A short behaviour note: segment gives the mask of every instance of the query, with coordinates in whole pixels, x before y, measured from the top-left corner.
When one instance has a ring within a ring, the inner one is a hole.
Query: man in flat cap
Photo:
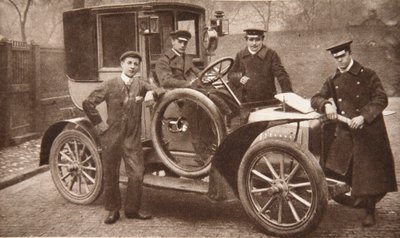
[[[247,46],[236,54],[235,62],[231,70],[228,74],[228,78],[242,102],[252,102],[269,100],[274,99],[274,95],[276,94],[275,79],[276,77],[283,92],[292,92],[292,86],[289,76],[281,62],[280,58],[274,50],[267,47],[263,44],[265,30],[259,29],[246,29],[245,32],[246,33],[245,38]]]
[[[120,60],[122,71],[120,76],[104,82],[89,95],[82,105],[87,116],[93,124],[99,136],[101,144],[102,150],[101,154],[104,167],[104,183],[105,209],[109,212],[103,223],[110,224],[115,223],[120,217],[119,211],[121,208],[121,198],[119,186],[119,172],[121,157],[124,159],[126,171],[128,178],[127,193],[125,203],[125,214],[126,218],[148,219],[152,216],[140,211],[142,191],[142,185],[144,173],[144,165],[141,141],[141,121],[142,103],[147,91],[153,90],[155,94],[160,95],[164,91],[142,80],[139,73],[142,57],[138,52],[132,51],[127,51],[121,55]],[[102,120],[96,106],[104,101],[106,102],[108,118],[106,122]]]
[[[337,65],[336,72],[325,81],[320,91],[311,98],[312,107],[319,112],[326,114],[328,119],[336,121],[336,126],[335,136],[330,148],[325,162],[327,173],[343,179],[352,189],[350,194],[356,198],[356,205],[363,204],[366,210],[366,215],[362,222],[363,226],[371,226],[375,224],[375,203],[388,192],[397,191],[397,186],[394,168],[394,162],[382,112],[388,104],[388,99],[379,77],[374,71],[353,60],[350,45],[353,41],[348,41],[328,48]],[[338,114],[352,120],[348,125],[337,121]],[[333,98],[336,109],[332,103],[329,98]]]

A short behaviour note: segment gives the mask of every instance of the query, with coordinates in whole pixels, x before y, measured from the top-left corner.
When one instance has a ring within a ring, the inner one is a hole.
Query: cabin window
[[[157,14],[159,18],[159,34],[151,35],[149,36],[150,42],[149,48],[150,50],[151,59],[152,61],[156,61],[161,55],[164,51],[164,50],[172,47],[169,36],[170,32],[173,31],[174,21],[173,22],[174,17],[173,12],[169,11],[167,12],[158,12]]]
[[[192,37],[188,44],[186,49],[186,53],[189,54],[194,55],[198,57],[199,55],[199,35],[198,31],[199,25],[199,15],[193,13],[185,12],[178,12],[177,15],[177,29],[182,30],[186,30],[190,32],[192,36]]]
[[[124,52],[131,50],[137,50],[136,33],[136,17],[134,13],[124,13],[120,14],[110,14],[100,15],[99,20],[99,61],[100,67],[120,67],[119,59],[120,55]]]
[[[159,19],[159,34],[149,36],[149,47],[151,58],[151,62],[155,63],[165,50],[171,48],[172,46],[169,35],[171,31],[173,31],[176,29],[187,30],[192,33],[192,37],[187,47],[186,52],[188,54],[194,55],[195,57],[199,57],[199,37],[198,33],[199,21],[199,15],[194,13],[186,12],[178,12],[167,11],[163,12],[157,12]],[[176,23],[174,23],[174,18]]]

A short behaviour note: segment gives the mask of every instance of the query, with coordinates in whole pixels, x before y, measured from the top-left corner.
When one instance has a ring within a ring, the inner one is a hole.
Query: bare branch
[[[13,0],[8,0],[16,9],[20,19],[20,22],[22,18],[20,10],[16,4]]]
[[[265,29],[268,33],[269,29],[269,26],[271,14],[271,9],[272,1],[267,1],[269,2],[265,2],[267,6],[268,13],[265,26]]]
[[[271,12],[271,1],[265,1],[264,3],[266,4],[268,13],[266,18],[264,15],[263,9],[262,9],[258,7],[253,3],[251,3],[251,5],[256,11],[261,18],[264,26],[264,28],[267,32],[268,31],[270,18]]]
[[[228,22],[233,23],[234,20],[239,12],[241,8],[237,8],[236,11],[233,16],[230,20],[230,21]]]
[[[56,22],[55,23],[51,28],[50,32],[49,33],[47,43],[50,41],[53,35],[57,29],[58,25],[60,25],[62,23],[62,19],[60,19]]]
[[[23,15],[23,21],[25,24],[26,20],[28,11],[30,6],[32,2],[32,0],[28,0],[28,1],[25,7]]]

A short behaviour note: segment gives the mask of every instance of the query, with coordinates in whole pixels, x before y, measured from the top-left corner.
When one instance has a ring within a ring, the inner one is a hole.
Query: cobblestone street
[[[54,187],[49,171],[2,190],[0,194],[0,236],[102,236],[123,237],[127,236],[144,237],[268,237],[260,232],[248,218],[238,201],[225,204],[212,204],[204,197],[193,194],[144,188],[143,207],[154,215],[151,221],[129,220],[122,215],[121,219],[114,225],[106,225],[102,223],[106,213],[102,207],[103,196],[91,205],[82,206],[73,204],[64,200]],[[368,229],[361,226],[360,220],[364,215],[364,210],[351,209],[330,201],[325,215],[317,230],[308,236],[313,238],[334,237],[357,237],[361,238],[370,237],[380,237],[391,238],[400,237],[400,192],[388,194],[378,205],[377,226]],[[126,186],[121,186],[124,194]]]
[[[0,189],[14,184],[18,182],[33,176],[48,169],[47,165],[39,167],[39,159],[40,147],[41,139],[34,139],[21,144],[16,146],[11,146],[0,150]]]
[[[40,149],[40,139],[34,139],[36,140],[31,140],[17,146],[13,146],[5,148],[0,151],[0,178],[11,176],[18,174],[24,173],[30,169],[38,167],[38,161]]]

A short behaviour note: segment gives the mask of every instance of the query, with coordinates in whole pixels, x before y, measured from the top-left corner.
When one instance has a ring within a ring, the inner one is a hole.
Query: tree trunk
[[[25,43],[27,42],[25,28],[25,22],[23,21],[20,22],[21,32],[21,38],[22,42],[26,42]]]

